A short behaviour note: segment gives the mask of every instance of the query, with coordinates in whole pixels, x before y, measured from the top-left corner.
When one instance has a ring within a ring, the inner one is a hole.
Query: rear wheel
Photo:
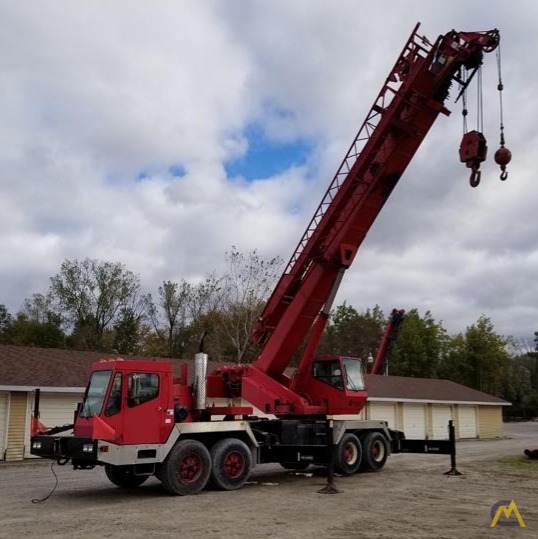
[[[143,484],[147,479],[149,475],[135,475],[134,466],[129,465],[125,466],[117,466],[106,464],[105,467],[105,472],[109,480],[115,485],[121,488],[135,488]]]
[[[235,490],[241,488],[245,483],[250,475],[252,467],[252,456],[249,447],[241,440],[233,438],[227,438],[216,443],[211,450],[212,467],[211,476],[211,482],[217,488],[223,490]]]
[[[388,444],[385,436],[378,432],[371,432],[366,435],[362,441],[363,453],[361,469],[369,471],[378,471],[382,469],[387,461],[388,453]]]
[[[167,457],[160,472],[162,482],[164,487],[169,493],[179,495],[191,495],[198,494],[207,484],[211,471],[211,458],[208,450],[200,441],[187,439],[181,441],[176,444]]]
[[[343,475],[350,475],[356,473],[360,466],[362,458],[362,447],[360,441],[357,436],[351,433],[345,433],[336,449],[335,462],[334,461],[335,471]]]

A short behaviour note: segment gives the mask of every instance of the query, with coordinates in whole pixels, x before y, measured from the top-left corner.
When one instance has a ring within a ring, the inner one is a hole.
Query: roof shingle
[[[115,354],[58,349],[26,347],[9,345],[0,345],[0,386],[21,386],[28,387],[81,388],[86,386],[92,364],[102,359],[118,358],[123,356]],[[367,375],[367,381],[369,398],[376,398],[400,400],[425,400],[431,402],[474,402],[504,405],[509,404],[501,399],[447,380],[389,376]],[[172,362],[175,376],[179,376],[182,364],[192,365],[192,360],[175,359],[165,359]],[[127,356],[131,360],[164,360],[161,358],[153,358]],[[208,372],[213,370],[220,364],[209,361]],[[191,378],[193,369],[189,368]]]
[[[152,358],[136,356],[123,356],[115,354],[58,349],[16,346],[10,345],[0,345],[0,386],[51,387],[59,388],[82,387],[86,386],[92,364],[103,359],[122,358],[132,360],[158,361],[163,358]],[[193,364],[189,361],[174,358],[165,360],[173,363],[174,376],[180,376],[182,363]],[[213,370],[215,364],[211,362],[208,369]]]
[[[400,400],[425,400],[431,402],[473,402],[504,405],[509,403],[499,398],[451,381],[442,379],[430,379],[393,376],[367,375],[368,398],[378,398]]]

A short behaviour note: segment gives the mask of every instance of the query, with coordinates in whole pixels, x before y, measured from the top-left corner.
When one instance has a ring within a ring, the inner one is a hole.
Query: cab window
[[[130,407],[134,407],[154,399],[159,395],[159,375],[152,373],[130,373],[128,376],[128,392],[127,405]]]
[[[107,405],[105,411],[105,416],[112,416],[118,413],[121,409],[121,400],[122,378],[122,374],[119,372],[117,372],[114,377],[108,400]]]
[[[365,385],[362,364],[360,360],[349,358],[344,358],[342,362],[345,374],[346,386],[348,390],[356,391],[360,391],[365,389]]]
[[[344,390],[344,385],[340,362],[339,360],[333,360],[329,361],[316,361],[312,363],[312,373],[313,377],[340,390]]]
[[[106,393],[111,376],[111,371],[96,371],[92,373],[79,415],[79,417],[90,418],[101,413]]]

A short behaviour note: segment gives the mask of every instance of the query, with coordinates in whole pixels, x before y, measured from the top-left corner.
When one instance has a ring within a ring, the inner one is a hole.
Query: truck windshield
[[[357,391],[364,390],[365,387],[361,361],[357,359],[348,358],[344,358],[343,361],[344,370],[346,375],[346,385],[348,390]]]
[[[89,418],[97,414],[98,416],[101,412],[107,389],[111,375],[111,371],[96,371],[91,376],[90,380],[79,415],[81,417]]]

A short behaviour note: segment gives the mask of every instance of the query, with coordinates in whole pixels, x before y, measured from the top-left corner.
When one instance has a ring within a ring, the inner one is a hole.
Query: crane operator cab
[[[308,395],[313,405],[325,405],[328,414],[357,414],[363,408],[367,397],[363,363],[361,359],[348,357],[339,357],[335,358],[316,358],[312,360],[309,373],[305,373],[295,378],[294,391],[302,395]]]
[[[342,390],[346,388],[353,391],[364,390],[365,388],[363,370],[361,367],[362,363],[360,360],[352,358],[342,358],[342,359],[314,361],[312,365],[312,374],[314,378],[337,389]]]

